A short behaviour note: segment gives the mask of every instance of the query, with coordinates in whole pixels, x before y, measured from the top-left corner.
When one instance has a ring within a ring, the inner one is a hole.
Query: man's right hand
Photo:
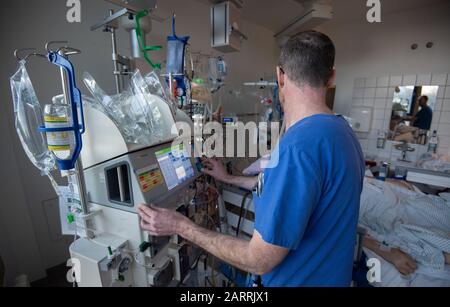
[[[217,160],[213,159],[202,158],[202,162],[204,166],[202,170],[202,172],[209,175],[213,177],[217,180],[227,183],[229,181],[230,177],[222,163]]]

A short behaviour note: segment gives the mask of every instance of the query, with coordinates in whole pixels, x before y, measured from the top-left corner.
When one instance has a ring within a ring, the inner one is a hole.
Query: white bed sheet
[[[368,258],[378,258],[381,264],[381,282],[371,284],[377,287],[450,287],[450,265],[445,265],[442,251],[449,250],[450,238],[450,193],[443,193],[439,196],[424,195],[417,187],[414,191],[388,183],[369,178],[366,178],[361,199],[360,218],[359,225],[367,229],[369,234],[376,239],[390,246],[399,248],[410,255],[417,261],[418,269],[409,276],[404,276],[390,263],[372,251],[366,248],[363,249]]]
[[[372,283],[371,285],[377,287],[450,287],[450,266],[446,265],[444,269],[438,270],[431,269],[419,264],[417,270],[412,274],[408,276],[403,275],[390,263],[372,251],[364,247],[363,249],[368,258],[377,258],[380,262],[381,266],[380,268],[381,281]]]

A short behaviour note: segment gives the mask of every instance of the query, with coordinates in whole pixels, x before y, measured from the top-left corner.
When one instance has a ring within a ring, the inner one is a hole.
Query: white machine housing
[[[189,187],[199,174],[194,158],[185,157],[183,163],[192,165],[191,175],[184,181],[169,189],[164,172],[156,157],[156,153],[170,151],[174,135],[169,135],[148,146],[126,143],[119,130],[110,118],[95,108],[86,106],[84,111],[86,127],[86,133],[83,137],[83,148],[81,156],[84,168],[84,174],[89,208],[91,212],[99,212],[90,218],[90,224],[95,234],[94,239],[80,238],[70,246],[71,257],[79,260],[79,286],[136,286],[140,287],[155,286],[168,286],[181,282],[185,276],[185,268],[189,267],[187,250],[181,239],[176,236],[161,238],[153,238],[141,229],[139,217],[137,213],[138,206],[145,203],[176,210],[189,202]],[[167,117],[165,122],[171,128],[174,121],[169,109],[162,115]],[[150,243],[150,247],[143,253],[139,253],[140,245],[144,242]]]

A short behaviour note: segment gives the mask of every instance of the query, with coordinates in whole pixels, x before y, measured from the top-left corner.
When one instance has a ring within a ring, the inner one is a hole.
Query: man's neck
[[[334,114],[326,105],[326,88],[320,90],[305,86],[301,88],[295,87],[291,88],[286,94],[284,108],[285,112],[286,130],[287,130],[295,124],[305,118],[319,114]]]

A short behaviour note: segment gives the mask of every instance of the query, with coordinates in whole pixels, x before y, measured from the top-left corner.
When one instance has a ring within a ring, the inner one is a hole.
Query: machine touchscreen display
[[[158,162],[166,183],[168,190],[172,190],[195,175],[194,169],[193,167],[187,151],[182,144],[174,147],[170,147],[159,151],[155,153]]]

